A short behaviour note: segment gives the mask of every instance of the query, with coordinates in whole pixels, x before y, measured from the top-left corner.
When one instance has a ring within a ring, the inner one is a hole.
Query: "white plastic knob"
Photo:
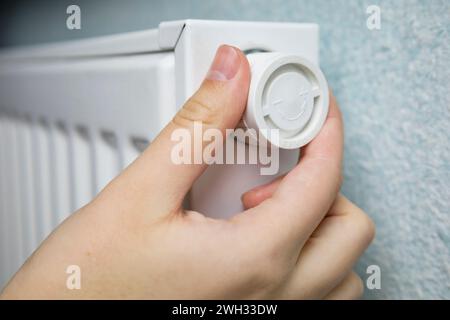
[[[319,132],[327,116],[329,99],[328,86],[325,77],[317,65],[301,57],[295,55],[269,52],[271,53],[252,53],[247,55],[251,68],[252,77],[249,92],[247,108],[243,117],[243,123],[245,127],[253,129],[269,142],[283,149],[295,149],[303,146],[310,142]],[[268,133],[270,129],[279,129],[276,141]],[[252,143],[257,142],[257,137],[253,137]]]

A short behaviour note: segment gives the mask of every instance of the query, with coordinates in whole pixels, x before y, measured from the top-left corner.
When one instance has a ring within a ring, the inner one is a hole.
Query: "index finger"
[[[315,139],[302,149],[301,158],[297,166],[282,179],[273,194],[257,206],[235,217],[239,220],[247,220],[249,228],[258,228],[257,234],[263,234],[265,238],[275,242],[280,241],[285,244],[292,243],[298,248],[306,241],[325,215],[338,193],[341,181],[341,170],[343,154],[343,124],[342,117],[334,96],[330,93],[330,103],[328,116],[319,134]]]

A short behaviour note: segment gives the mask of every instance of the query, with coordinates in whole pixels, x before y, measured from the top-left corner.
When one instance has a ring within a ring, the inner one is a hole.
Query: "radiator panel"
[[[67,61],[36,61],[17,64],[0,64],[0,288],[6,283],[20,266],[55,227],[73,212],[87,203],[124,168],[132,162],[171,118],[175,112],[174,63],[173,52],[89,59],[71,59]]]

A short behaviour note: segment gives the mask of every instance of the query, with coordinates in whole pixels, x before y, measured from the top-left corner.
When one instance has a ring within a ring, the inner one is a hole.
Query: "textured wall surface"
[[[450,298],[450,74],[450,4],[449,0],[413,1],[383,1],[317,0],[290,1],[117,1],[45,1],[37,3],[17,2],[0,15],[0,40],[2,45],[25,44],[75,38],[156,27],[160,21],[187,18],[315,22],[321,25],[321,55],[322,67],[339,101],[344,114],[346,130],[344,194],[369,213],[377,224],[376,240],[358,264],[358,272],[365,279],[367,265],[378,264],[382,272],[382,290],[366,291],[366,298]],[[82,31],[68,31],[65,27],[65,8],[72,3],[80,4],[82,12]],[[366,9],[371,3],[381,6],[381,30],[369,31],[366,26]]]

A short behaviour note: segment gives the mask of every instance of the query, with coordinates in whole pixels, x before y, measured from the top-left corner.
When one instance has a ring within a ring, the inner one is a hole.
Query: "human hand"
[[[247,210],[228,220],[215,220],[182,208],[182,202],[194,182],[207,167],[203,164],[174,164],[170,158],[172,146],[171,133],[178,128],[193,130],[193,121],[202,121],[204,128],[235,128],[245,108],[250,78],[248,62],[242,52],[229,46],[221,46],[209,73],[200,88],[138,159],[109,184],[93,201],[72,215],[53,232],[17,273],[2,293],[2,298],[40,298],[221,299],[249,299],[258,298],[275,299],[358,298],[362,291],[361,280],[350,270],[374,237],[374,227],[367,215],[338,193],[341,181],[341,167],[343,148],[343,128],[341,116],[335,100],[331,98],[329,115],[319,135],[303,149],[299,164],[284,177],[245,193],[242,199]],[[66,286],[66,267],[77,264],[81,270],[81,290],[69,290]]]

